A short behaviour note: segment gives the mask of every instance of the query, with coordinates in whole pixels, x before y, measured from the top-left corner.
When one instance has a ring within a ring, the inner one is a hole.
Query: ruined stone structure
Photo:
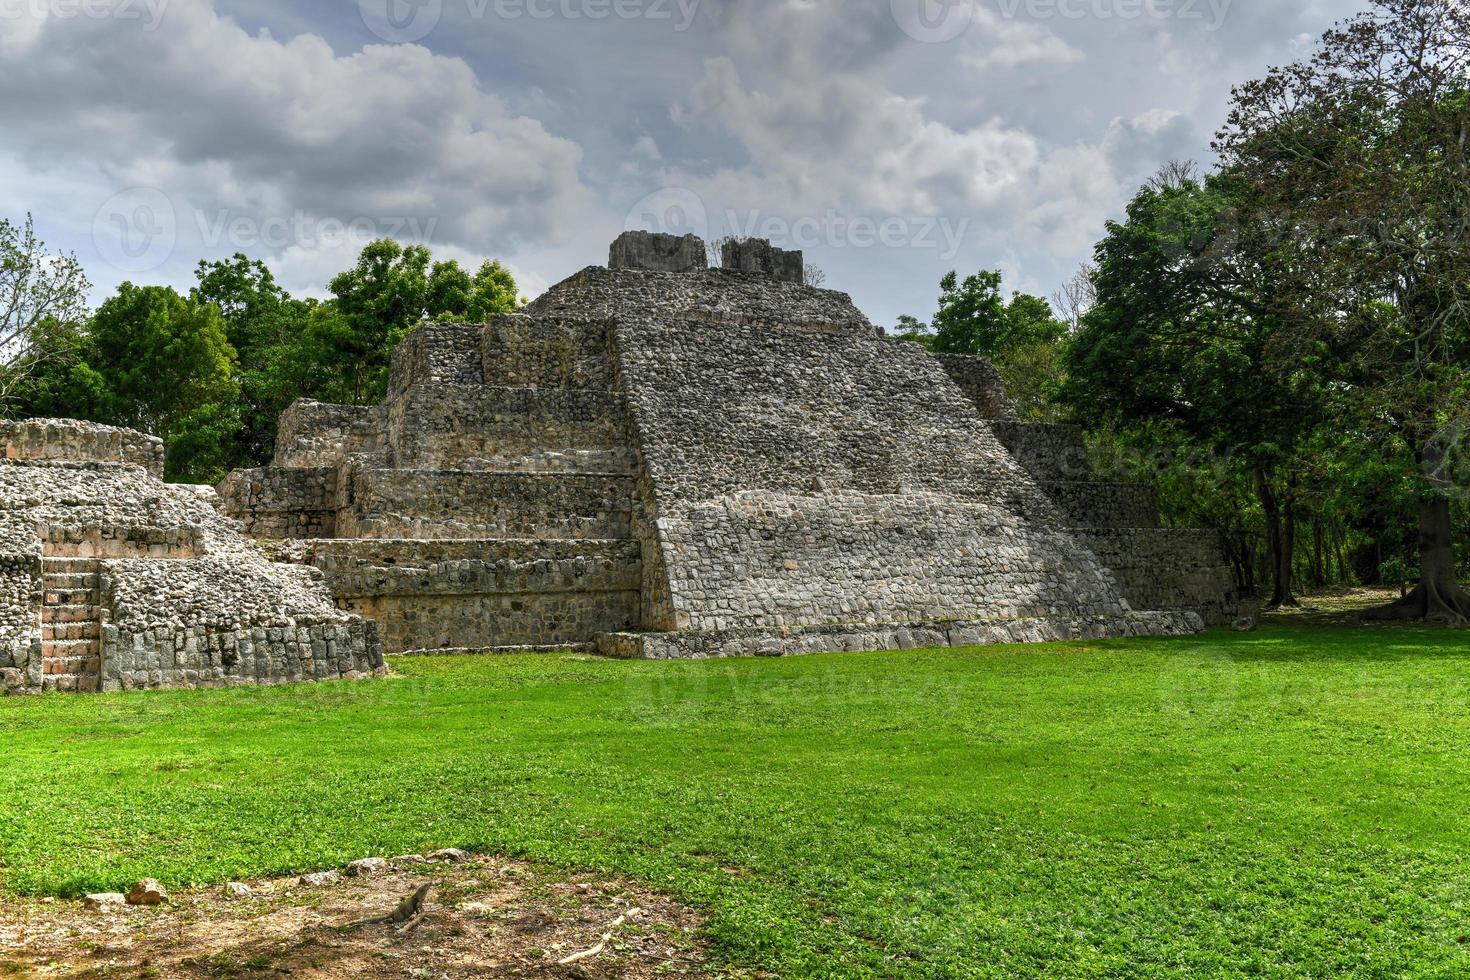
[[[221,514],[212,488],[163,484],[164,449],[161,440],[137,432],[62,419],[0,424],[5,459],[0,466],[0,689],[6,692],[122,690],[145,687],[214,686],[357,677],[382,672],[383,658],[374,624],[337,610],[315,569],[273,564]]]
[[[609,268],[586,268],[523,309],[483,325],[425,324],[396,349],[387,401],[364,409],[299,402],[284,415],[273,466],[234,474],[219,487],[225,509],[257,537],[278,539],[279,554],[320,568],[342,608],[377,620],[389,651],[580,646],[616,656],[701,657],[1193,632],[1234,602],[1216,550],[1159,529],[1146,492],[1100,486],[1047,470],[1053,452],[1077,449],[1075,431],[1005,421],[1009,402],[987,362],[936,359],[917,345],[884,337],[842,293],[803,286],[800,255],[749,241],[725,250],[731,268],[707,269],[700,241],[633,233],[613,244]]]
[[[998,439],[1057,507],[1072,537],[1098,557],[1113,575],[1124,597],[1136,608],[1193,610],[1212,626],[1231,623],[1240,609],[1233,571],[1214,531],[1160,527],[1157,492],[1149,485],[1100,482],[1094,479],[1081,428],[1071,425],[1021,422],[995,367],[985,358],[943,354],[935,356],[957,386],[969,397]]]

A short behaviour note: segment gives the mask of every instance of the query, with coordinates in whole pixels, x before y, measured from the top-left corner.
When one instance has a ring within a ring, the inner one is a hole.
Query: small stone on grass
[[[350,862],[346,868],[346,873],[352,877],[372,877],[389,870],[389,863],[386,859],[379,857],[369,857]]]
[[[169,898],[168,893],[160,883],[153,879],[143,879],[133,885],[125,897],[127,904],[133,905],[156,906],[167,902]]]

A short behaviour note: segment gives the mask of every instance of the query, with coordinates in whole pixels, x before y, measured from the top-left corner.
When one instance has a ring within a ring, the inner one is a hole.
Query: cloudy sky
[[[1303,54],[1324,27],[1364,7],[1362,0],[87,0],[0,0],[0,215],[16,220],[30,211],[47,242],[78,253],[102,297],[124,279],[189,286],[197,260],[243,252],[267,260],[290,290],[317,296],[366,239],[385,235],[428,242],[439,257],[504,259],[531,295],[587,265],[606,261],[606,245],[624,227],[764,236],[801,249],[880,324],[907,312],[928,318],[943,271],[1002,267],[1009,287],[1048,294],[1073,271],[1140,182],[1168,158],[1204,159],[1234,83]]]

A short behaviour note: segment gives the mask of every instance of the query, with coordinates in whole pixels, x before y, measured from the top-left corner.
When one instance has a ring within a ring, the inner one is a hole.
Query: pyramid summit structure
[[[800,255],[759,242],[725,243],[725,268],[710,268],[700,240],[634,232],[613,243],[608,267],[585,268],[522,309],[481,325],[427,323],[395,350],[387,400],[369,408],[298,402],[283,415],[273,465],[231,474],[219,488],[223,508],[257,538],[276,539],[276,556],[319,568],[340,609],[376,621],[387,651],[577,647],[628,657],[703,657],[1188,633],[1235,616],[1233,574],[1211,533],[1161,528],[1149,488],[1092,481],[1077,428],[1019,423],[993,367],[981,358],[932,355],[920,346],[884,336],[843,293],[803,285]]]

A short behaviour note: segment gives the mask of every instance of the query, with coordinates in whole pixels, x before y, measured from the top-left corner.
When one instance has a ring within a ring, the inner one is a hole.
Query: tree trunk
[[[1395,620],[1412,619],[1459,624],[1470,623],[1470,595],[1458,583],[1453,536],[1453,523],[1449,498],[1434,490],[1449,488],[1449,483],[1440,477],[1447,448],[1431,441],[1418,455],[1424,471],[1430,475],[1432,488],[1419,500],[1419,527],[1418,546],[1420,561],[1420,576],[1418,585],[1397,602],[1366,613],[1365,618],[1377,620]]]
[[[1365,618],[1373,620],[1420,620],[1461,624],[1470,622],[1470,595],[1458,583],[1453,541],[1453,528],[1449,501],[1441,496],[1421,499],[1419,506],[1420,530],[1419,534],[1420,580],[1418,586],[1399,601],[1364,614]]]
[[[1314,517],[1312,521],[1312,562],[1311,566],[1312,582],[1314,588],[1321,588],[1327,584],[1326,566],[1324,562],[1324,535],[1320,518]]]
[[[1267,528],[1268,556],[1273,578],[1273,594],[1266,608],[1294,607],[1299,605],[1292,591],[1292,540],[1294,529],[1288,507],[1288,519],[1284,523],[1281,504],[1270,484],[1266,470],[1258,468],[1255,472],[1255,487],[1265,515]]]

